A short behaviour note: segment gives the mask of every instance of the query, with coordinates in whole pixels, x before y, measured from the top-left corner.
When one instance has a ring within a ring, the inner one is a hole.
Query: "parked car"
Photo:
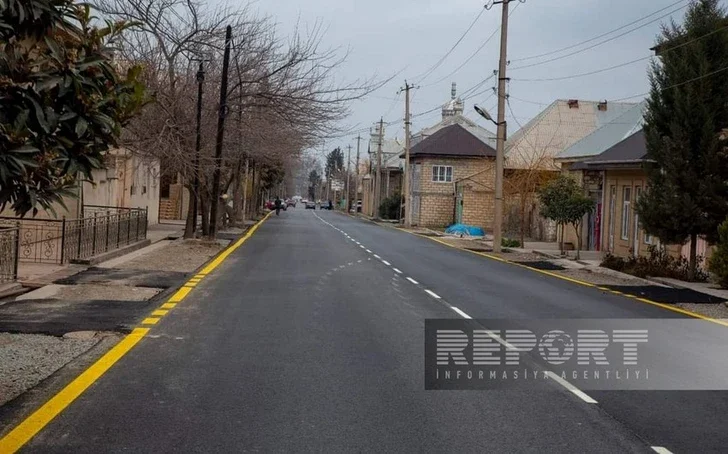
[[[306,201],[305,204],[305,209],[316,209],[316,205],[315,202],[311,201]]]
[[[293,199],[287,199],[285,203],[286,207],[287,207],[291,206],[295,208],[296,206],[296,201]]]

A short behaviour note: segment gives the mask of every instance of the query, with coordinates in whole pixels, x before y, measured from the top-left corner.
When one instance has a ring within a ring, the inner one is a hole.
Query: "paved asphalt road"
[[[424,291],[429,290],[476,318],[657,318],[678,316],[668,311],[442,246],[432,241],[334,213],[296,209],[272,217],[115,366],[27,445],[28,452],[107,452],[382,451],[475,452],[652,452],[650,446],[663,446],[674,452],[725,452],[728,445],[725,417],[728,413],[728,392],[589,392],[599,404],[590,404],[558,385],[550,391],[425,391],[423,380],[423,331],[425,318],[456,318],[458,314]]]

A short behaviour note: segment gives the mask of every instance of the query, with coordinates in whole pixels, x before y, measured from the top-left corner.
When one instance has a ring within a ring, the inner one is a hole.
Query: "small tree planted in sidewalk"
[[[542,205],[542,215],[556,222],[561,228],[560,248],[563,255],[564,247],[563,241],[565,225],[572,225],[575,229],[577,238],[576,253],[576,258],[580,260],[580,252],[582,244],[581,229],[584,217],[594,210],[594,201],[583,194],[583,190],[574,179],[562,175],[542,188],[539,194],[539,199]]]

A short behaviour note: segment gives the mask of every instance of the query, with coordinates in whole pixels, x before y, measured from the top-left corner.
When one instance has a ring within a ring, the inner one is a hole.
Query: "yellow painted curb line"
[[[70,383],[2,438],[0,440],[0,453],[7,454],[14,453],[20,449],[103,375],[120,359],[124,356],[149,332],[150,328],[146,327],[140,327],[135,329]],[[233,245],[228,247],[200,272],[193,278],[198,280],[211,272],[248,239],[270,215],[269,213],[262,220],[257,223],[241,238]],[[173,308],[191,292],[192,288],[182,286],[161,308],[167,309]],[[148,317],[141,324],[153,325],[159,322],[160,318],[156,317]],[[155,310],[151,315],[161,315],[169,311]]]
[[[633,299],[640,302],[658,307],[695,318],[711,322],[728,327],[728,322],[710,317],[670,305],[653,301],[636,295],[627,294],[590,283],[576,279],[571,278],[547,271],[534,268],[489,254],[456,247],[438,239],[429,237],[405,230],[396,229],[413,235],[433,241],[451,248],[482,256],[490,259],[527,269],[535,272],[553,277],[576,284],[597,289]]]
[[[114,347],[58,393],[0,440],[0,453],[12,453],[17,451],[69,405],[139,342],[148,332],[148,328],[136,328]]]

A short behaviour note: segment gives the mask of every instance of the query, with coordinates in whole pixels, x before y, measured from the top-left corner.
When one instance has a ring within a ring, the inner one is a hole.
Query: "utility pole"
[[[189,232],[194,238],[197,227],[198,210],[200,193],[200,163],[201,141],[201,124],[202,108],[203,86],[205,75],[203,64],[204,60],[199,58],[199,66],[196,78],[198,85],[196,123],[196,139],[194,165],[194,175],[192,201],[193,207],[192,214],[192,218],[189,222],[190,226]]]
[[[502,15],[500,57],[498,77],[498,98],[497,131],[496,165],[495,186],[495,210],[493,234],[493,248],[494,252],[501,252],[503,213],[503,186],[504,158],[506,131],[505,111],[506,95],[507,46],[509,3],[514,0],[503,0],[494,2],[494,4],[502,3]]]
[[[345,212],[348,213],[350,204],[350,171],[351,155],[351,151],[352,147],[349,143],[348,148],[347,163],[347,167],[346,174],[347,172],[346,189],[346,199],[345,197],[346,203]]]
[[[355,170],[356,174],[356,184],[354,201],[355,203],[355,211],[359,212],[358,211],[358,205],[359,201],[358,196],[358,189],[360,185],[360,172],[359,168],[360,166],[360,143],[362,139],[360,135],[357,138],[356,166]]]
[[[375,204],[373,217],[377,218],[378,209],[381,204],[381,182],[382,178],[381,174],[382,158],[383,130],[383,117],[380,118],[379,129],[378,143],[377,154],[377,166],[375,180],[376,184],[375,189],[375,198],[374,196]]]
[[[224,129],[225,119],[228,111],[227,104],[228,78],[230,54],[232,37],[232,28],[228,25],[226,29],[225,45],[220,93],[220,100],[217,130],[217,137],[215,157],[215,164],[212,187],[212,194],[210,224],[210,238],[215,239],[217,231],[217,216],[219,203],[221,178],[221,161],[223,149]]]
[[[409,168],[411,141],[411,137],[410,128],[411,124],[410,117],[410,90],[416,88],[405,80],[405,86],[401,91],[405,91],[405,117],[404,121],[405,125],[405,155],[404,172],[402,196],[402,201],[400,211],[400,219],[402,219],[402,210],[404,210],[404,224],[407,228],[411,227],[412,221],[412,202],[410,177]]]

